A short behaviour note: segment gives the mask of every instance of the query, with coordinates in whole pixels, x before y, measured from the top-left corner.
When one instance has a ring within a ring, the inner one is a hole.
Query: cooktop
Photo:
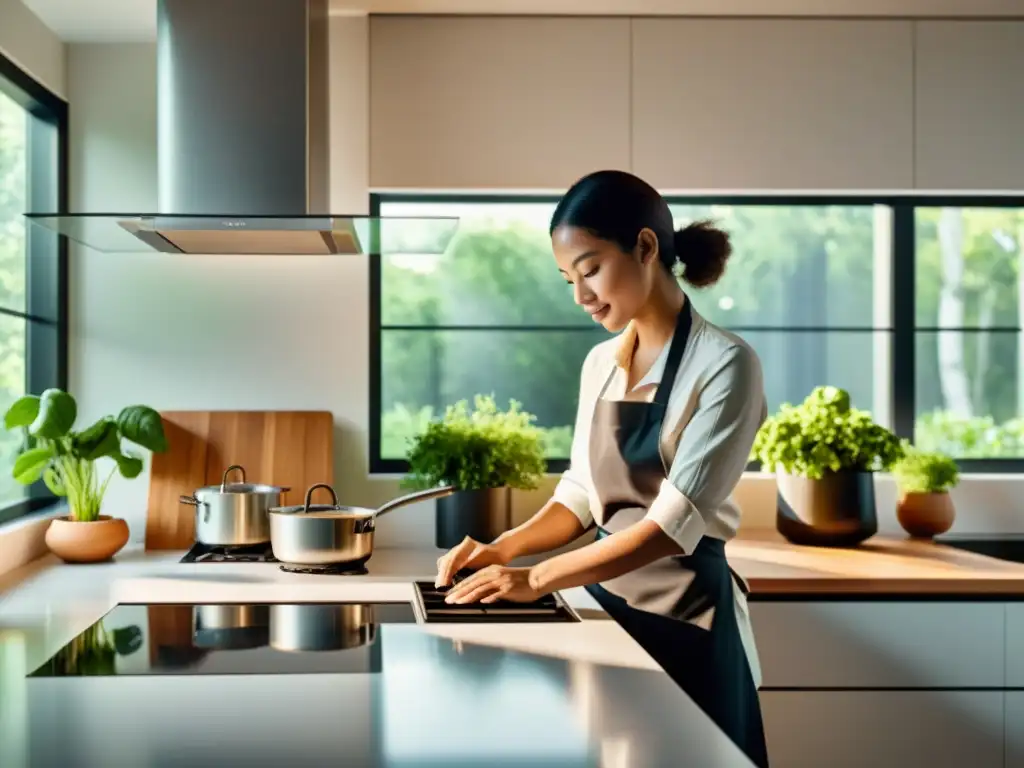
[[[450,587],[435,587],[431,581],[414,581],[417,606],[424,623],[547,622],[579,622],[580,618],[559,594],[546,594],[534,602],[525,603],[501,600],[487,604],[479,603],[447,604],[444,599]],[[456,577],[456,583],[462,578]]]
[[[408,602],[392,603],[137,604],[119,604],[69,642],[28,677],[132,676],[339,673],[375,673],[381,670],[380,636],[387,624],[416,624],[416,615]]]

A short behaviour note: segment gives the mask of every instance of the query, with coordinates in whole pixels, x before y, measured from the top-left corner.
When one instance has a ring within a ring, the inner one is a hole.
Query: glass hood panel
[[[100,252],[158,252],[182,254],[297,255],[435,254],[444,253],[457,228],[459,219],[452,217],[386,217],[323,215],[275,217],[267,216],[244,217],[146,214],[35,214],[25,214],[30,225],[61,234],[78,243]]]

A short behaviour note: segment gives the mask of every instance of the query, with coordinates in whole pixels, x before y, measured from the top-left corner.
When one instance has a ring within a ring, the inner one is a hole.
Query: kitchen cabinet
[[[1003,768],[1003,691],[817,691],[811,692],[765,691],[760,695],[771,764],[795,768],[862,768],[866,766],[910,766]]]
[[[1006,603],[1006,688],[1024,688],[1024,602]]]
[[[375,16],[370,19],[370,185],[377,188],[461,189],[468,188],[566,188],[580,176],[602,167],[628,169],[630,160],[630,19],[600,18]]]
[[[949,21],[917,21],[915,28],[915,126],[916,186],[923,189],[990,190],[1020,190],[1024,176],[1024,76],[1024,21]]]
[[[999,602],[751,602],[750,611],[766,688],[954,688],[1003,687],[1006,680],[1006,604]]]
[[[912,26],[908,20],[690,19],[638,18],[632,21],[633,171],[661,189],[763,190],[768,189],[907,189],[912,185],[913,109]]]
[[[1005,695],[1005,768],[1024,768],[1024,691],[1007,691]]]

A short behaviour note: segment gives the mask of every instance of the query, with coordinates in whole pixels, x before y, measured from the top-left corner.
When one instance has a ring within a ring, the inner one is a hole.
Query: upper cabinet
[[[630,23],[629,19],[477,17],[374,17],[370,25],[370,184],[376,188],[565,188],[581,175],[605,167],[629,169],[630,156]]]
[[[913,185],[913,31],[910,21],[801,20],[791,19],[734,20],[660,19],[633,19],[632,170],[662,189],[762,190],[779,189],[907,189]]]
[[[1024,22],[996,21],[931,21],[916,23],[915,80],[916,186],[923,189],[946,190],[1024,190]]]

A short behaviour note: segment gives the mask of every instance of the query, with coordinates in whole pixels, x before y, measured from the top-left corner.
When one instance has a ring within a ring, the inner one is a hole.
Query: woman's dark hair
[[[670,272],[677,261],[684,267],[682,278],[693,287],[707,287],[718,281],[724,272],[731,251],[730,236],[707,221],[697,221],[676,232],[668,204],[656,190],[638,177],[623,171],[603,170],[588,175],[579,180],[567,191],[558,204],[551,220],[549,235],[562,225],[584,229],[599,238],[613,242],[627,252],[635,248],[640,230],[648,228],[654,232],[658,241],[660,261]]]

